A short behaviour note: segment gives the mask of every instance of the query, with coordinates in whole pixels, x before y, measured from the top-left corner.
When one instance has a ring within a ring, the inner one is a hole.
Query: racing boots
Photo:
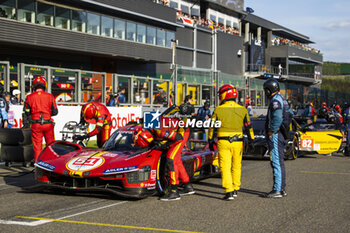
[[[186,195],[190,195],[195,193],[195,192],[191,183],[187,182],[189,183],[185,183],[184,186],[184,187],[182,191],[181,193],[180,191],[180,194],[181,196]]]
[[[233,192],[233,196],[235,199],[238,195],[238,192],[239,191],[235,190]]]
[[[273,190],[265,196],[267,197],[265,198],[282,198],[283,196],[282,192],[274,190]]]
[[[178,191],[176,187],[169,187],[169,188],[163,197],[160,198],[161,201],[171,201],[180,200],[180,196]]]
[[[226,194],[223,199],[227,201],[231,201],[234,200],[234,195],[233,197],[234,193],[235,192],[230,192],[226,193]]]
[[[281,193],[283,197],[287,196],[287,192],[284,190],[282,190]]]

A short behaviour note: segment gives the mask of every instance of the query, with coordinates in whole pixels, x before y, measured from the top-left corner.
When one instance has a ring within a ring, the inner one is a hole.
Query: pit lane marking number
[[[312,139],[301,139],[301,148],[305,148],[312,149],[314,146],[314,140]]]

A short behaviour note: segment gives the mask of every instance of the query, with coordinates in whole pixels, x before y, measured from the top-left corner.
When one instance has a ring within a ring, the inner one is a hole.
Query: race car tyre
[[[285,160],[294,159],[295,159],[293,156],[293,143],[288,143],[288,144],[285,149],[284,152],[284,156]]]
[[[350,150],[349,146],[346,146],[344,150],[344,156],[350,156]]]
[[[2,161],[9,164],[12,162],[21,162],[25,164],[30,163],[34,158],[34,152],[33,147],[32,145],[20,146],[13,146],[1,144],[1,154],[0,156]]]
[[[14,145],[12,146],[19,145],[30,145],[32,144],[31,131],[30,129],[7,128],[0,128],[0,142],[1,144],[10,145]]]
[[[299,143],[298,138],[296,135],[293,139],[292,146],[291,144],[292,150],[291,150],[292,152],[289,158],[293,160],[295,160],[299,155]]]
[[[162,195],[163,195],[168,188],[169,184],[168,170],[166,164],[166,156],[164,155],[162,155],[159,159],[157,167],[157,183],[156,188],[159,194]]]

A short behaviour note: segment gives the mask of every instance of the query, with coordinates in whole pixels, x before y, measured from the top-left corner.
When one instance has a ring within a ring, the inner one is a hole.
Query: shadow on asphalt
[[[248,160],[259,161],[263,161],[270,160],[269,157],[261,157],[255,156],[257,157],[253,156],[243,156],[243,160]]]
[[[265,197],[266,193],[267,192],[255,191],[257,190],[244,189],[240,189],[239,192],[245,193],[258,196],[261,197]]]
[[[200,193],[197,193],[197,191],[194,195],[199,196],[215,199],[222,200],[222,198],[215,196],[208,195]],[[224,196],[224,193],[221,193],[222,196]],[[196,191],[199,189],[195,189]]]
[[[260,197],[264,197],[266,194],[265,192],[257,191],[258,190],[243,189],[243,188],[238,191],[244,193],[245,193],[258,196]],[[221,185],[205,182],[200,182],[196,184],[208,187],[218,188],[222,190],[222,186]],[[212,191],[201,189],[196,188],[195,190],[198,191],[210,193],[215,194],[224,194],[224,193]]]
[[[309,159],[313,158],[311,159],[316,159],[317,157],[318,156],[306,155],[301,155],[297,157],[303,159],[304,158]]]
[[[6,185],[21,188],[21,189],[15,192],[20,193],[24,193],[22,194],[31,193],[41,193],[44,195],[52,195],[79,196],[84,197],[97,198],[111,200],[127,200],[129,201],[138,200],[140,199],[126,198],[120,197],[103,191],[99,192],[94,192],[90,193],[81,191],[77,192],[73,191],[67,191],[59,189],[51,188],[44,188],[46,189],[39,188],[35,188],[36,182],[34,178],[34,169],[32,168],[27,169],[19,167],[9,167],[1,166],[0,178],[1,176],[6,184]]]

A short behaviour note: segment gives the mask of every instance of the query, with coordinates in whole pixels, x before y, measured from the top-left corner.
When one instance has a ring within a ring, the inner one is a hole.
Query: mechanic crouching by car
[[[109,111],[106,106],[97,102],[91,102],[82,106],[80,124],[92,123],[96,123],[96,126],[94,130],[89,133],[85,135],[77,135],[73,136],[73,140],[83,140],[90,137],[97,135],[97,144],[100,149],[106,141],[107,141],[110,136],[111,130],[111,126],[112,122],[111,115]]]
[[[227,84],[221,87],[218,92],[220,100],[220,106],[216,107],[212,116],[212,121],[221,121],[221,127],[216,129],[212,128],[209,128],[209,144],[210,150],[214,151],[214,131],[216,131],[217,139],[217,146],[219,157],[219,163],[222,179],[222,185],[225,191],[226,195],[224,196],[224,200],[234,200],[241,185],[241,165],[243,149],[243,127],[244,127],[250,144],[254,139],[253,129],[251,127],[250,120],[247,109],[235,102],[238,95],[235,87]]]
[[[34,92],[28,95],[25,102],[24,107],[24,113],[29,119],[31,125],[31,129],[32,139],[34,150],[34,155],[35,163],[39,155],[42,150],[42,146],[43,137],[45,138],[46,146],[55,140],[54,133],[54,125],[53,121],[51,117],[57,115],[58,111],[56,103],[53,95],[44,91],[48,85],[44,76],[40,76],[33,79],[32,85]]]
[[[287,140],[289,133],[289,129],[292,118],[289,108],[288,102],[279,94],[280,89],[278,81],[272,78],[271,78],[264,82],[263,87],[266,95],[270,102],[268,108],[266,124],[267,140],[270,153],[271,163],[273,170],[274,183],[272,191],[265,196],[271,198],[280,198],[287,195],[285,190],[286,182],[286,175],[284,161],[284,150],[287,144]]]
[[[163,197],[159,199],[163,201],[167,201],[180,200],[180,195],[187,195],[194,194],[195,192],[190,182],[189,181],[189,177],[185,169],[181,159],[181,154],[183,149],[187,142],[190,133],[189,129],[174,127],[175,122],[179,123],[179,119],[161,116],[161,122],[165,122],[166,125],[172,125],[172,127],[162,127],[162,125],[160,129],[145,129],[140,126],[135,129],[135,133],[133,139],[136,145],[140,147],[155,146],[163,150],[167,150],[166,155],[167,162],[166,162],[169,172],[169,182],[170,184]],[[179,194],[178,187],[180,179],[184,185],[184,189]],[[183,115],[187,115],[187,113],[182,112]],[[169,124],[171,120],[173,124]],[[166,141],[164,144],[164,139]]]

